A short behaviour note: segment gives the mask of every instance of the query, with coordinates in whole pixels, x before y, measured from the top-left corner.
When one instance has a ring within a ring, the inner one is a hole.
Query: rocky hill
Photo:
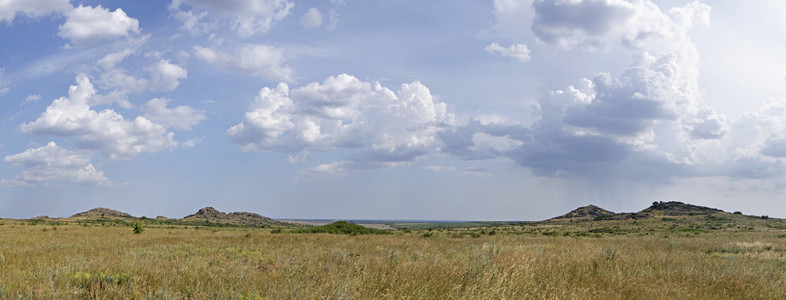
[[[86,218],[95,218],[99,217],[116,218],[136,218],[129,214],[115,210],[110,209],[101,207],[98,208],[95,208],[87,211],[75,214],[71,216],[73,218],[77,217]]]
[[[688,204],[676,201],[665,202],[659,201],[660,202],[655,202],[648,208],[640,212],[654,215],[678,216],[683,215],[707,215],[722,212],[722,210],[707,207]]]
[[[256,226],[261,225],[266,225],[279,224],[280,222],[267,217],[265,217],[255,213],[245,212],[237,212],[227,213],[221,212],[212,207],[206,207],[201,209],[194,214],[189,215],[183,218],[185,220],[205,220],[210,222],[231,224],[240,225],[252,225]]]
[[[722,213],[723,211],[718,209],[688,204],[676,201],[672,201],[666,202],[661,201],[655,202],[649,207],[641,211],[632,213],[615,213],[593,205],[580,207],[566,214],[550,219],[555,221],[573,219],[613,220],[640,219],[649,218],[655,216],[676,216],[699,215],[709,215],[717,213]]]
[[[604,209],[594,205],[588,205],[575,209],[570,212],[560,216],[553,218],[555,219],[578,218],[593,218],[607,216],[615,215],[615,213]]]

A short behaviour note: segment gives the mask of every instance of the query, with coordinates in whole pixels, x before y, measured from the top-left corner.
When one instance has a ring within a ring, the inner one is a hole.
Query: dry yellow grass
[[[236,228],[148,227],[143,234],[132,234],[131,228],[118,226],[37,225],[5,220],[0,230],[0,299],[29,298],[66,299],[71,298],[218,299],[322,299],[629,299],[633,298],[704,299],[786,299],[786,239],[773,232],[716,232],[697,235],[626,235],[595,237],[520,235],[509,233],[522,229],[515,227],[475,238],[443,230],[426,239],[421,232],[387,235],[272,234],[269,230]]]

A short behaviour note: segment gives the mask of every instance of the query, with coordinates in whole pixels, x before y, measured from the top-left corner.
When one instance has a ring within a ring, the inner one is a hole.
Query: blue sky
[[[779,2],[592,0],[402,1],[192,0],[124,1],[13,0],[0,2],[0,193],[0,217],[66,216],[97,206],[118,209],[135,215],[181,217],[209,205],[223,211],[250,211],[277,218],[537,220],[560,214],[581,205],[594,204],[615,211],[636,211],[655,201],[681,201],[755,214],[786,216],[781,196],[786,186],[786,70],[786,45],[776,37],[786,35],[786,4]]]

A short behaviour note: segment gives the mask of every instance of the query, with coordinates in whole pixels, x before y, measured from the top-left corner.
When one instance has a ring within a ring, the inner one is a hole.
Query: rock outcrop
[[[279,224],[280,222],[264,216],[255,213],[245,212],[237,212],[227,213],[221,212],[212,207],[205,207],[193,214],[184,217],[184,220],[194,219],[201,220],[205,220],[210,222],[231,224],[240,225],[266,225]]]
[[[95,208],[87,211],[75,214],[71,216],[72,218],[76,217],[89,218],[101,217],[114,218],[134,218],[132,215],[119,211],[101,207]]]

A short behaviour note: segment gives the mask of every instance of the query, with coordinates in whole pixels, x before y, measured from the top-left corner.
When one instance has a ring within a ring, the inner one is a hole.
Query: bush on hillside
[[[354,235],[359,234],[389,234],[390,232],[386,230],[375,229],[362,226],[355,224],[350,223],[346,221],[337,221],[332,223],[324,225],[305,228],[300,229],[294,232],[301,233],[319,233],[342,234],[350,234]]]
[[[140,234],[142,233],[144,229],[142,225],[139,221],[137,221],[132,224],[133,229],[133,233],[136,234]]]

